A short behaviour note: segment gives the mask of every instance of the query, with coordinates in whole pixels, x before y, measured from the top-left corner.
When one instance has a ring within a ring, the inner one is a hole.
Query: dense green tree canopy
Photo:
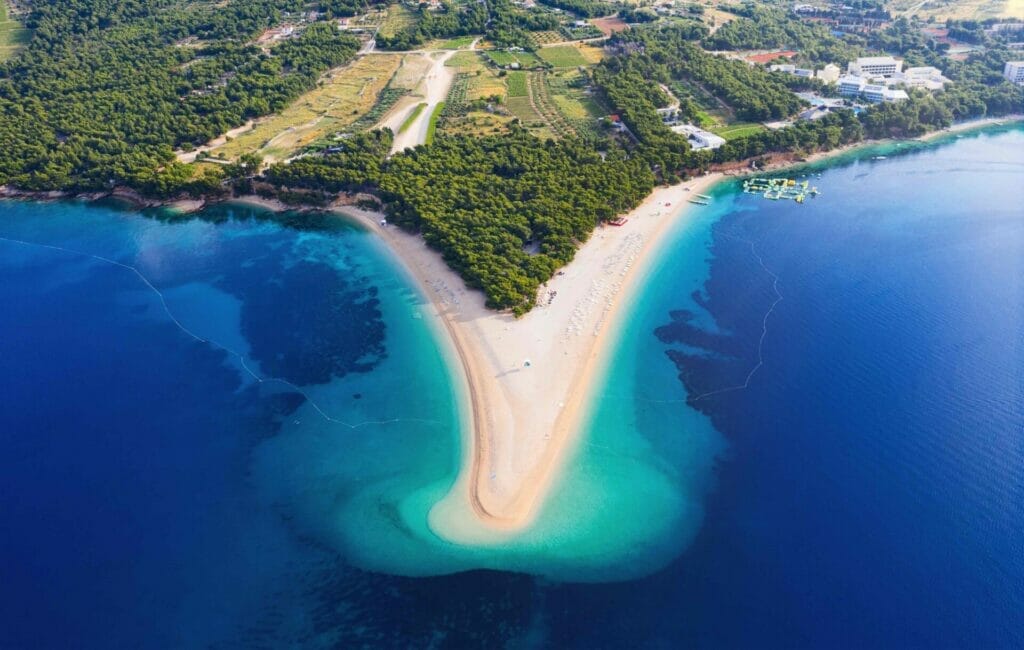
[[[59,0],[37,4],[31,19],[37,31],[22,55],[0,67],[0,181],[31,189],[103,189],[115,184],[152,187],[154,172],[171,161],[173,149],[201,144],[252,118],[280,110],[302,92],[312,87],[322,72],[353,57],[360,43],[327,23],[310,24],[298,37],[281,42],[267,52],[251,43],[254,35],[281,20],[282,11],[302,9],[302,4],[286,0],[231,0],[225,7],[184,8],[172,2]]]

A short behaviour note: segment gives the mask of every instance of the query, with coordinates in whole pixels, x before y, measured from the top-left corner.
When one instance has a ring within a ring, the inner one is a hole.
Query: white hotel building
[[[1024,61],[1012,61],[1005,64],[1003,76],[1012,83],[1020,85],[1024,85]]]
[[[860,57],[848,64],[848,74],[863,77],[888,77],[901,72],[902,68],[903,62],[892,57],[886,56],[880,57]]]
[[[902,90],[889,88],[884,85],[868,83],[863,77],[848,75],[839,79],[838,86],[840,94],[851,97],[862,96],[869,101],[876,103],[901,101],[909,98],[907,93]]]

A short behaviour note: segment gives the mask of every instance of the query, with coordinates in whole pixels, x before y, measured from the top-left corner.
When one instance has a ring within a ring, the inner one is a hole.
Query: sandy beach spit
[[[657,188],[640,206],[627,215],[625,226],[599,226],[568,265],[540,289],[537,308],[520,318],[486,309],[482,293],[470,289],[421,238],[392,226],[381,226],[384,215],[343,206],[338,211],[358,218],[379,233],[428,297],[452,358],[457,361],[459,380],[470,407],[460,479],[430,521],[438,534],[460,543],[502,538],[531,524],[579,435],[595,380],[610,356],[609,344],[621,323],[622,310],[672,226],[701,208],[686,201],[723,178],[721,174],[711,174],[673,186]],[[489,531],[481,531],[466,515],[467,510]]]

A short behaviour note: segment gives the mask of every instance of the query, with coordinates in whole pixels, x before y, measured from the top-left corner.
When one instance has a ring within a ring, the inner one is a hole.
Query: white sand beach
[[[463,282],[422,239],[392,226],[380,227],[381,214],[344,207],[339,211],[357,217],[382,236],[428,296],[459,366],[463,387],[471,409],[460,477],[451,493],[435,508],[430,521],[437,533],[454,541],[467,543],[501,539],[531,524],[580,432],[594,378],[610,354],[607,349],[626,298],[645,277],[648,265],[673,224],[702,208],[686,201],[723,178],[718,173],[677,185],[657,189],[627,217],[625,226],[600,226],[577,253],[575,259],[541,288],[537,308],[520,318],[486,309],[482,293],[466,288]]]

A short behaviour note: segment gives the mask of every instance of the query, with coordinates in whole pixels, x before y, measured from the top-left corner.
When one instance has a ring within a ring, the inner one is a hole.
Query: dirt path
[[[415,90],[423,98],[390,116],[383,125],[389,127],[396,133],[391,152],[393,154],[425,143],[431,116],[439,103],[445,101],[455,76],[455,70],[444,65],[458,50],[448,50],[440,53],[425,53],[421,55],[433,61],[425,76]],[[397,131],[419,103],[425,103],[426,107],[420,112],[409,127],[401,133]]]
[[[233,138],[254,128],[256,120],[249,120],[243,125],[229,131],[206,144],[188,152],[176,151],[176,157],[179,162],[186,163],[190,163],[195,162],[196,158],[226,143],[229,138]]]

